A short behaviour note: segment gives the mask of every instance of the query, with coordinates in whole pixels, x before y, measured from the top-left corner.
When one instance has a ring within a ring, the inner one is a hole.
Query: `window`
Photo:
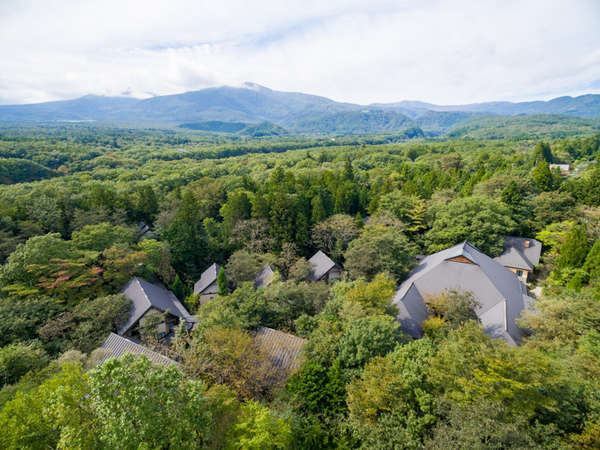
[[[523,271],[521,270],[517,270],[516,274],[520,277],[523,276]]]

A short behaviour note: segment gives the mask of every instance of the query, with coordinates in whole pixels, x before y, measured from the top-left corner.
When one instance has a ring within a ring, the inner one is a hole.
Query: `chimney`
[[[524,243],[524,247],[527,248],[531,247],[530,246],[530,241],[528,240],[527,239]]]

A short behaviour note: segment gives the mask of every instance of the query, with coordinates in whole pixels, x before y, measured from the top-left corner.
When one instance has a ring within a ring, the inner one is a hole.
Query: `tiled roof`
[[[332,260],[323,252],[320,249],[316,254],[311,257],[308,261],[311,265],[312,269],[312,280],[317,281],[324,277],[332,268],[336,267],[336,263]]]
[[[305,339],[273,329],[265,327],[259,327],[256,333],[255,338],[261,347],[269,356],[271,360],[277,368],[291,371],[299,367],[302,362],[303,349],[307,342]]]
[[[150,308],[155,308],[164,312],[168,310],[170,314],[191,322],[195,320],[172,292],[161,286],[149,282],[137,277],[133,277],[125,286],[120,293],[124,295],[131,300],[131,305],[130,316],[124,326],[119,330],[119,334],[125,334]]]
[[[100,348],[104,350],[104,353],[98,365],[100,365],[110,358],[117,358],[127,353],[131,353],[138,356],[143,355],[147,357],[152,362],[156,364],[160,364],[166,367],[172,364],[179,366],[175,361],[149,349],[126,338],[113,333],[110,333]]]
[[[194,294],[200,294],[214,282],[217,280],[217,276],[220,269],[220,265],[213,263],[210,267],[203,272],[200,279],[194,284]]]

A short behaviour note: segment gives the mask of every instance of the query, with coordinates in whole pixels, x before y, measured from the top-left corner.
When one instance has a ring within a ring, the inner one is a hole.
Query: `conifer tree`
[[[345,181],[353,181],[354,179],[354,174],[352,165],[350,159],[346,159],[343,170],[342,177]]]
[[[356,227],[360,229],[361,228],[363,228],[364,224],[364,219],[360,211],[356,213],[354,222]]]
[[[549,163],[544,159],[536,165],[531,174],[535,184],[540,191],[548,191],[552,190],[553,186],[553,176],[551,170],[550,172]]]
[[[553,157],[550,146],[547,142],[540,142],[535,146],[532,158],[534,165],[538,165],[543,159],[549,164],[553,162]]]
[[[229,294],[229,289],[227,277],[224,268],[221,267],[218,273],[217,278],[218,291],[218,295],[223,296],[225,296]]]
[[[560,267],[567,267],[580,268],[584,263],[589,250],[589,245],[587,236],[585,226],[581,224],[575,224],[566,235],[563,243],[560,248],[560,255],[558,259],[558,263]]]
[[[586,257],[585,262],[583,268],[586,274],[587,279],[591,282],[596,283],[600,283],[600,239],[597,239]]]
[[[272,198],[270,212],[271,232],[272,236],[276,241],[279,248],[283,242],[292,242],[294,235],[294,224],[293,222],[294,216],[289,198],[283,192],[275,192]]]
[[[181,300],[185,297],[185,286],[181,280],[178,274],[177,274],[171,285],[171,289],[177,298]]]
[[[179,272],[185,274],[192,279],[197,276],[201,268],[205,263],[207,244],[206,234],[199,217],[199,207],[193,195],[189,190],[182,195],[182,199],[176,214],[175,218],[166,231],[165,236],[171,249],[173,267]]]
[[[318,223],[322,221],[326,218],[327,214],[325,210],[321,196],[318,194],[312,198],[311,203],[311,207],[312,211],[311,216],[313,223]]]

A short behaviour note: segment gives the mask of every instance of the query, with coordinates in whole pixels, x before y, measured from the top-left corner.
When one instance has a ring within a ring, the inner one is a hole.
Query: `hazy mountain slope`
[[[411,101],[364,106],[337,102],[323,97],[300,93],[275,91],[255,84],[247,83],[240,87],[216,87],[172,95],[159,96],[142,100],[123,97],[86,96],[72,100],[23,105],[0,105],[0,121],[27,122],[78,120],[87,120],[135,123],[172,124],[210,122],[235,122],[249,124],[269,122],[298,133],[364,133],[393,132],[410,127],[419,127],[429,133],[439,134],[468,120],[473,115],[483,116],[498,115],[507,116],[541,114],[558,114],[580,117],[600,117],[600,95],[586,95],[578,97],[561,97],[545,102],[541,101],[516,103],[500,102],[447,106]]]
[[[596,134],[600,132],[600,118],[582,118],[563,115],[528,115],[526,116],[477,116],[458,124],[449,131],[448,136],[454,137],[480,139],[523,138],[529,138],[533,136],[549,138],[565,138],[572,135],[589,134]]]
[[[90,95],[71,100],[48,102],[35,104],[15,105],[0,105],[0,121],[20,121],[24,122],[35,121],[85,120],[107,120],[138,103],[138,99],[123,97],[109,97]]]
[[[375,106],[386,109],[409,109],[414,111],[423,113],[427,111],[452,112],[471,112],[504,115],[541,114],[563,114],[581,117],[600,117],[600,95],[589,94],[576,97],[563,96],[547,101],[517,102],[495,102],[479,103],[463,105],[437,105],[423,102],[413,101],[405,101],[393,103],[377,104]]]
[[[450,128],[458,124],[469,120],[475,113],[457,111],[453,112],[427,111],[415,119],[415,121],[417,126],[428,132],[437,133],[442,133],[446,131]]]
[[[364,110],[362,111],[354,111],[340,112],[322,115],[296,123],[294,129],[301,132],[322,134],[327,133],[348,134],[381,132],[394,132],[417,126],[415,122],[407,116],[393,111],[371,110]]]

